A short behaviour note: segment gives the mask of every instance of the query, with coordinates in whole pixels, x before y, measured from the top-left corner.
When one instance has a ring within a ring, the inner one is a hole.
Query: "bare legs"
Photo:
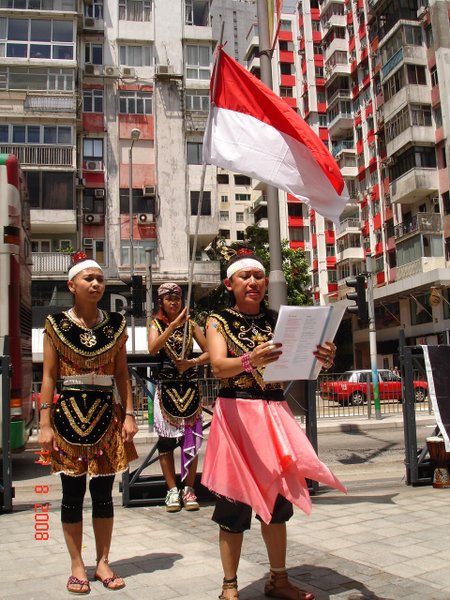
[[[62,527],[66,544],[71,561],[71,571],[72,575],[81,580],[87,580],[87,577],[84,563],[81,555],[82,537],[82,531],[83,525],[81,521],[76,523],[62,523]],[[71,584],[69,588],[78,591],[87,591],[88,586],[76,584]]]
[[[176,486],[176,478],[174,460],[174,455],[173,450],[159,455],[159,458],[162,472],[169,490]],[[198,454],[188,467],[188,474],[185,481],[185,485],[192,487],[194,486],[198,462]]]

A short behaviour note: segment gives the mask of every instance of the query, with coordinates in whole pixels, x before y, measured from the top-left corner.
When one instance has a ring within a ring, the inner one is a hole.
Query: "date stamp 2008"
[[[49,503],[45,502],[45,498],[43,496],[49,493],[49,485],[35,485],[34,490],[35,494],[42,495],[39,499],[43,501],[34,503],[34,538],[38,541],[45,541],[49,539]],[[45,465],[50,464],[48,460],[49,452],[41,451],[34,454],[40,454],[39,460],[35,461],[36,464]]]

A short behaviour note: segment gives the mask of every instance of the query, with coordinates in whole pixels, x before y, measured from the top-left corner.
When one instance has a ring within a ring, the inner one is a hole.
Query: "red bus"
[[[33,412],[31,395],[32,381],[32,365],[31,272],[32,268],[30,234],[30,211],[27,190],[24,177],[17,159],[14,155],[0,153],[0,356],[5,353],[5,338],[8,338],[12,369],[10,384],[10,409],[11,449],[16,450],[24,446],[28,438],[32,426]],[[2,409],[0,410],[0,442],[1,432]],[[0,388],[0,409],[2,401]]]

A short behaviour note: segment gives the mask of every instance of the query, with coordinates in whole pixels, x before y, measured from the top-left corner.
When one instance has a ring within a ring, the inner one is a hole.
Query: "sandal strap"
[[[68,580],[67,582],[67,586],[73,585],[88,586],[89,588],[89,581],[87,580],[82,580],[78,578],[75,576],[71,575]]]
[[[121,579],[121,576],[114,572],[113,571],[113,575],[109,577],[102,580],[103,585],[106,587],[108,587],[110,583],[112,583],[118,579]]]

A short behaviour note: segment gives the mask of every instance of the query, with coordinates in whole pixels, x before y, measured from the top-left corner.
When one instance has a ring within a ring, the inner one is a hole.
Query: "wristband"
[[[253,366],[251,365],[250,360],[250,353],[247,352],[240,357],[242,365],[244,371],[250,373],[254,371],[255,370]]]
[[[47,403],[44,403],[40,404],[39,410],[43,410],[49,408],[51,408],[51,404]]]
[[[130,416],[134,418],[135,418],[135,416],[134,412],[130,411],[126,411],[125,414],[126,416]]]

